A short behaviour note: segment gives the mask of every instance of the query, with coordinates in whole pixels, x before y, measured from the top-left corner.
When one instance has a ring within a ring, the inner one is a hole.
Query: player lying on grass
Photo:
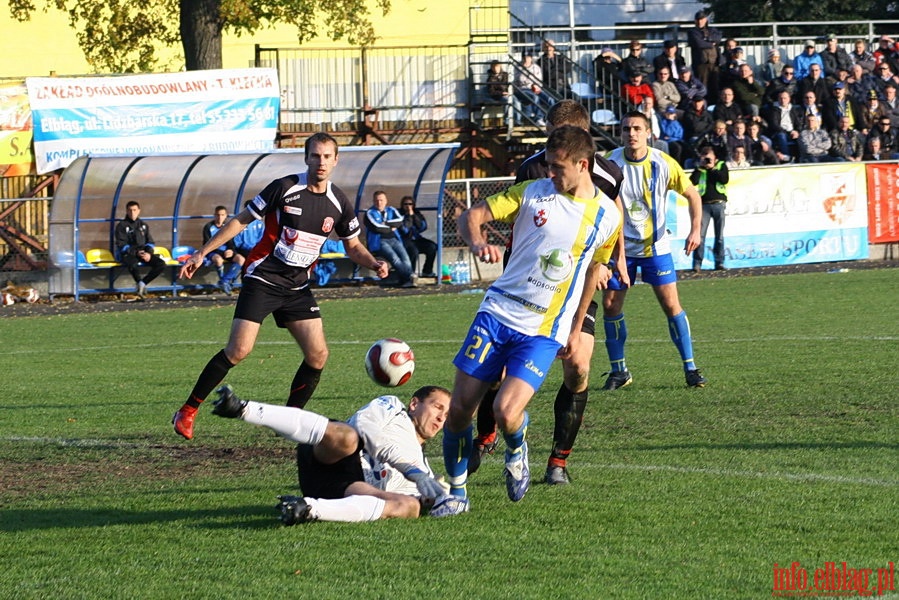
[[[285,438],[298,443],[297,456],[299,483],[303,496],[280,496],[281,521],[287,525],[317,520],[328,521],[359,522],[390,518],[415,518],[426,511],[432,516],[447,516],[468,511],[468,501],[447,495],[447,487],[436,479],[423,453],[423,444],[441,430],[449,409],[450,391],[438,386],[423,386],[414,393],[407,409],[396,396],[387,395],[376,398],[361,408],[346,422],[338,422],[306,410],[242,400],[226,385],[218,389],[219,399],[214,403],[213,414],[266,427]]]

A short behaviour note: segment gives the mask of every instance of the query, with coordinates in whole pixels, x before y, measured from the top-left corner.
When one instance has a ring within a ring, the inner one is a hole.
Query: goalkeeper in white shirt
[[[376,398],[361,408],[346,422],[335,421],[307,410],[243,400],[227,385],[219,388],[213,414],[266,427],[285,438],[298,443],[297,460],[300,486],[303,496],[280,496],[281,521],[287,525],[319,520],[326,521],[359,522],[390,518],[415,518],[424,513],[439,517],[467,512],[467,500],[448,495],[448,486],[436,478],[423,453],[423,445],[442,429],[449,408],[450,392],[439,386],[423,386],[414,393],[407,409],[396,396],[387,395]]]

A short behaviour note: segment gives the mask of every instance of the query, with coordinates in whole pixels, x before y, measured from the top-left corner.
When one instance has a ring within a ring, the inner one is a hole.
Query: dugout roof
[[[170,249],[180,245],[201,246],[203,225],[211,219],[216,205],[224,205],[234,215],[273,179],[306,170],[302,148],[265,153],[189,154],[139,156],[87,156],[78,158],[63,173],[52,202],[49,232],[51,268],[49,294],[78,295],[87,291],[79,282],[77,252],[95,248],[113,249],[115,223],[125,216],[125,204],[133,199],[141,204],[141,218],[148,223],[156,244]],[[402,195],[413,195],[430,223],[429,232],[442,249],[443,213],[442,208],[445,178],[459,144],[342,147],[332,179],[355,204],[357,212],[370,207],[373,190],[379,189],[387,192],[391,205],[398,207]]]

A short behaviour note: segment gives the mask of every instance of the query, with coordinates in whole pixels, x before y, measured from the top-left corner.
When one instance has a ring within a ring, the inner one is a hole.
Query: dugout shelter
[[[132,291],[135,284],[125,268],[86,259],[90,250],[114,250],[114,231],[116,223],[125,216],[125,204],[135,199],[141,206],[141,219],[147,223],[157,246],[169,250],[186,246],[202,246],[202,231],[217,205],[223,205],[234,215],[273,179],[306,170],[302,148],[259,153],[187,154],[133,156],[82,156],[64,170],[52,202],[49,227],[50,295],[74,295]],[[443,201],[446,176],[459,144],[440,144],[340,147],[339,162],[331,178],[355,204],[358,215],[369,207],[374,190],[385,190],[392,206],[398,207],[401,196],[412,195],[430,224],[427,233],[438,245],[437,265],[442,264]],[[170,271],[151,282],[150,291],[175,293],[190,282],[177,280],[178,261],[172,257]]]

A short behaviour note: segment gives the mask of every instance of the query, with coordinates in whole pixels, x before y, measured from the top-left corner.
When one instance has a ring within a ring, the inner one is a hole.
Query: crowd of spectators
[[[864,39],[851,40],[849,47],[843,47],[835,34],[807,40],[801,53],[790,59],[777,48],[769,49],[764,64],[752,66],[736,39],[724,39],[703,10],[695,14],[695,26],[687,31],[687,45],[691,48],[692,65],[683,60],[679,40],[665,40],[661,53],[654,57],[644,56],[644,47],[638,39],[630,42],[627,56],[621,58],[610,48],[604,48],[594,61],[598,82],[617,81],[622,99],[651,117],[654,146],[668,152],[685,167],[694,167],[699,147],[711,146],[718,158],[735,168],[747,166],[899,158],[899,99],[899,43],[884,34],[870,47]]]

